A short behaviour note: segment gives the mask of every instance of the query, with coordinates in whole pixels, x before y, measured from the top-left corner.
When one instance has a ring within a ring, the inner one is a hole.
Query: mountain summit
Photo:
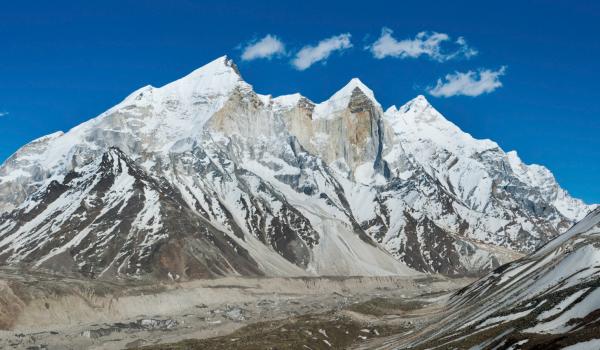
[[[315,103],[299,94],[273,98],[255,93],[231,60],[224,56],[161,88],[148,86],[137,90],[116,106],[69,131],[52,134],[23,146],[0,167],[0,263],[57,270],[98,278],[130,277],[187,279],[221,275],[380,275],[436,272],[452,275],[481,273],[530,251],[562,232],[593,209],[563,191],[545,167],[523,164],[515,152],[506,153],[490,140],[478,140],[460,130],[420,96],[400,107],[383,110],[371,90],[355,78],[325,102]]]

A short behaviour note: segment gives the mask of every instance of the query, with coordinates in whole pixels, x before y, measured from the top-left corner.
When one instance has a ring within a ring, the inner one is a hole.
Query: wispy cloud
[[[3,117],[9,115],[9,113],[5,111],[0,111],[0,117]]]
[[[294,67],[299,70],[305,70],[317,62],[326,60],[333,52],[345,50],[352,47],[351,36],[349,33],[345,33],[321,41],[315,46],[305,46],[296,54],[294,59],[291,62]]]
[[[285,54],[285,45],[280,39],[273,35],[269,34],[257,41],[253,41],[249,43],[244,47],[241,59],[245,61],[248,61],[256,59],[270,59],[276,56],[280,56]]]
[[[438,97],[449,97],[458,95],[473,96],[478,96],[482,94],[492,92],[503,85],[500,80],[500,76],[504,75],[506,70],[505,65],[496,71],[485,69],[479,69],[476,73],[475,71],[461,72],[456,72],[445,76],[445,81],[438,79],[435,87],[430,87],[427,91],[432,95]]]
[[[427,56],[436,61],[442,62],[457,58],[469,58],[478,54],[478,51],[468,46],[466,40],[462,37],[452,41],[449,35],[444,33],[430,32],[419,32],[414,39],[397,40],[392,36],[393,32],[390,28],[383,28],[381,35],[374,43],[365,48],[370,50],[374,58],[381,59],[386,57],[405,58],[417,58],[421,56]],[[452,49],[450,50],[443,50],[442,45],[444,43]]]

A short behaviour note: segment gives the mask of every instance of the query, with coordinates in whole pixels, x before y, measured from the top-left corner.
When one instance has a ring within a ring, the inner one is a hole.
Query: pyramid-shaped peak
[[[426,98],[422,95],[419,95],[414,98],[399,107],[395,105],[390,106],[385,112],[386,115],[392,116],[398,113],[403,114],[411,113],[412,114],[420,114],[425,111],[431,109],[432,111],[436,111]]]
[[[369,89],[359,78],[355,77],[354,76],[347,84],[348,86],[359,87],[359,88],[369,90]]]
[[[348,107],[354,95],[355,91],[359,91],[363,94],[376,106],[380,107],[380,105],[375,98],[373,91],[369,88],[357,78],[353,78],[343,87],[327,100],[316,105],[313,116],[316,118],[327,118],[332,116],[335,112]]]
[[[184,77],[162,87],[161,89],[166,91],[175,90],[179,92],[187,92],[218,94],[230,92],[236,86],[241,84],[250,87],[243,80],[235,63],[227,56],[222,56],[193,71]]]
[[[360,79],[355,77],[350,80],[346,85],[332,96],[332,99],[347,98],[351,97],[354,90],[358,89],[374,102],[377,103],[376,99],[375,99],[373,91],[364,84]]]
[[[406,112],[410,110],[416,112],[421,112],[427,109],[432,107],[432,106],[429,101],[428,101],[424,95],[419,95],[414,98],[402,106],[399,110],[405,113]]]
[[[194,71],[188,75],[190,77],[203,75],[202,76],[216,75],[231,74],[237,75],[238,78],[241,79],[241,75],[235,63],[226,54],[202,66]]]
[[[431,106],[430,102],[427,100],[425,96],[420,94],[410,101],[410,103],[417,105],[426,106]]]

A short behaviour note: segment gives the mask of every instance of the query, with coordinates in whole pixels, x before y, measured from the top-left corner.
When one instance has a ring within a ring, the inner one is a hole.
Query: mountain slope
[[[445,119],[421,96],[397,109],[382,110],[372,91],[356,78],[326,101],[317,104],[298,94],[274,98],[255,93],[230,60],[223,56],[183,78],[159,88],[149,86],[139,89],[113,108],[63,134],[58,132],[25,145],[0,167],[0,221],[0,257],[5,263],[65,269],[91,276],[179,276],[183,278],[219,274],[412,274],[415,270],[455,275],[485,272],[530,251],[586,214],[592,208],[567,195],[544,167],[524,165],[514,153],[504,153],[494,142],[475,140]],[[130,170],[118,174],[136,174],[99,190],[93,181],[108,176],[98,160],[122,158]],[[164,265],[166,250],[177,262]],[[121,248],[100,252],[105,243]],[[178,210],[186,220],[178,229]],[[73,213],[85,217],[74,224]],[[94,211],[86,205],[98,202]],[[131,213],[123,212],[131,203]],[[109,226],[120,222],[120,229]]]
[[[47,267],[68,272],[75,267],[82,273],[92,277],[122,274],[138,274],[167,269],[173,276],[206,277],[232,272],[253,275],[262,274],[256,263],[238,243],[187,208],[181,194],[168,183],[154,179],[118,149],[112,147],[100,160],[78,170],[68,173],[62,183],[53,180],[43,192],[31,198],[27,205],[3,218],[2,259],[4,263],[21,262],[33,263],[38,267]]]
[[[597,209],[563,235],[556,238],[531,255],[497,269],[480,280],[458,292],[450,300],[450,309],[445,318],[437,322],[433,329],[425,332],[410,342],[403,336],[398,338],[397,342],[389,341],[386,348],[453,348],[506,349],[510,348],[529,349],[558,349],[580,343],[581,348],[596,348],[600,325],[600,209]]]

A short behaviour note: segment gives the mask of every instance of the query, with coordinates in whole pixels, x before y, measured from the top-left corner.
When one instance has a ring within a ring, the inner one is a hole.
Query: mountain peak
[[[364,84],[360,79],[355,77],[350,80],[346,85],[332,96],[331,99],[336,98],[342,98],[351,97],[352,93],[357,89],[359,90],[375,103],[377,104],[373,91]]]
[[[376,106],[380,106],[374,95],[373,91],[369,88],[358,78],[352,78],[348,83],[334,94],[327,100],[317,105],[314,113],[316,117],[328,118],[335,112],[343,109],[349,106],[354,93],[358,90],[363,94]]]
[[[470,157],[475,154],[499,148],[498,144],[488,139],[476,139],[470,134],[462,130],[433,107],[422,94],[414,98],[399,108],[389,108],[385,113],[386,118],[394,130],[398,133],[404,135],[417,145],[425,141],[429,146],[434,145],[440,148],[465,157]],[[429,160],[423,160],[424,164]]]
[[[198,92],[212,94],[225,94],[240,84],[250,86],[242,78],[240,73],[234,62],[227,56],[222,56],[193,71],[187,75],[177,80],[162,87],[161,90],[169,90],[173,89],[179,92]]]
[[[423,95],[419,95],[414,98],[399,107],[395,105],[388,108],[384,113],[389,117],[394,117],[398,115],[406,116],[409,115],[422,121],[426,121],[430,122],[434,120],[446,120],[429,102]]]
[[[223,55],[204,65],[192,72],[191,74],[197,73],[208,74],[212,72],[216,74],[224,72],[233,72],[241,77],[241,75],[236,65],[233,60],[226,55]]]
[[[419,112],[424,111],[429,108],[432,108],[432,106],[426,98],[426,97],[422,95],[419,95],[414,98],[401,107],[400,109],[406,112],[410,110],[417,111]]]

